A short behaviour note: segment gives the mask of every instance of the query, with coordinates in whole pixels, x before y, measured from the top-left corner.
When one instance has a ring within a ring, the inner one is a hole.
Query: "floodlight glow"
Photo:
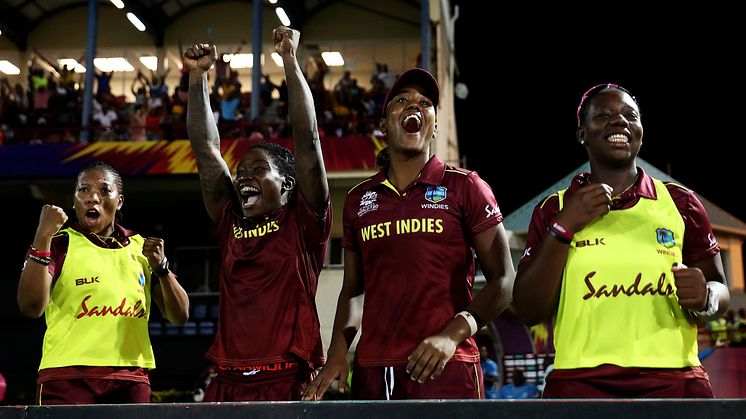
[[[284,26],[290,26],[291,23],[289,18],[286,13],[282,7],[277,7],[275,10],[276,14],[281,22]]]
[[[140,31],[145,31],[146,27],[145,26],[139,19],[137,16],[130,12],[127,12],[127,17],[134,26]]]
[[[328,52],[321,52],[322,58],[327,65],[328,66],[344,66],[344,60],[340,52],[334,51]]]
[[[20,69],[10,62],[6,60],[0,60],[0,72],[1,72],[7,75],[19,75],[20,73]]]

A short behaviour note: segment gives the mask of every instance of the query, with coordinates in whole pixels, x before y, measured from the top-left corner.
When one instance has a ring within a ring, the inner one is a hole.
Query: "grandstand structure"
[[[111,73],[110,90],[123,112],[132,112],[136,98],[131,88],[139,72],[146,76],[161,75],[171,97],[181,78],[180,49],[197,42],[215,42],[219,51],[259,55],[258,65],[235,65],[244,92],[258,91],[261,78],[267,76],[277,84],[284,79],[284,70],[272,60],[272,29],[282,24],[276,12],[282,6],[293,28],[301,30],[299,61],[307,64],[307,77],[311,76],[313,62],[325,52],[338,52],[344,61],[343,65],[330,64],[322,78],[324,88],[330,95],[346,70],[359,81],[360,88],[369,90],[383,63],[394,76],[413,66],[427,67],[437,78],[441,87],[438,129],[433,151],[448,163],[459,164],[453,93],[454,56],[453,51],[453,7],[448,0],[314,1],[183,1],[125,0],[121,10],[108,0],[0,0],[0,60],[13,64],[19,71],[0,74],[10,87],[19,84],[31,90],[32,65],[59,83],[64,59],[74,59],[85,68],[95,58],[120,58],[132,68]],[[184,127],[175,119],[165,131],[163,123],[148,127],[147,141],[128,141],[126,118],[111,128],[113,135],[100,141],[99,134],[109,131],[83,116],[84,111],[69,118],[64,126],[52,123],[5,126],[0,141],[0,186],[4,204],[0,211],[8,222],[0,266],[0,324],[7,343],[0,355],[0,370],[10,383],[6,402],[24,404],[32,400],[45,322],[22,318],[15,304],[16,285],[29,239],[33,237],[42,203],[55,203],[71,213],[74,175],[91,160],[106,160],[125,177],[125,225],[147,234],[163,237],[179,278],[193,301],[192,321],[183,327],[168,327],[155,316],[151,328],[158,366],[152,375],[153,391],[191,391],[206,362],[203,357],[215,330],[219,257],[202,202],[196,168]],[[364,118],[355,115],[327,118],[320,118],[325,161],[330,181],[334,217],[330,251],[320,281],[317,301],[325,346],[329,342],[337,296],[342,283],[342,206],[347,190],[375,172],[375,153],[386,144],[372,129],[379,116]],[[244,149],[257,140],[257,132],[289,147],[292,143],[284,119],[276,114],[256,115],[247,110],[238,122],[220,122],[223,153],[231,169]],[[72,76],[84,105],[92,101],[91,112],[95,110],[97,80],[93,71]],[[137,16],[147,29],[140,31],[126,17],[129,12]],[[360,129],[341,129],[353,118]],[[256,95],[248,95],[247,108],[252,108]],[[36,115],[29,112],[28,119],[35,121]]]

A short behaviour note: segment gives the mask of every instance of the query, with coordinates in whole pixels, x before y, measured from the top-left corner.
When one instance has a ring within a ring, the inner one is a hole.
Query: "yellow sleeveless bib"
[[[671,368],[700,365],[697,346],[697,327],[682,310],[675,293],[676,289],[671,269],[674,262],[681,262],[685,224],[665,185],[654,179],[657,200],[642,198],[632,208],[611,211],[575,234],[569,252],[563,276],[554,339],[556,352],[555,369],[594,367],[603,364],[612,364],[624,367],[648,367]],[[559,192],[560,210],[563,204],[564,190]]]
[[[44,339],[40,369],[80,365],[85,366],[111,366],[156,368],[148,332],[148,322],[151,301],[150,286],[150,273],[147,260],[142,254],[143,238],[138,235],[131,236],[129,246],[118,249],[107,249],[96,246],[80,233],[68,227],[69,245],[63,268],[52,290],[50,301],[45,311],[47,329]]]

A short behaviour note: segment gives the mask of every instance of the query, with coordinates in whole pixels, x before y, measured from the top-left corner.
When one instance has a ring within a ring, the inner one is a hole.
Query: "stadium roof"
[[[86,6],[89,0],[0,0],[0,31],[21,50],[26,50],[28,33],[46,19],[70,9]],[[214,0],[124,0],[124,9],[137,15],[147,28],[147,32],[153,39],[157,47],[162,45],[164,32],[171,22],[194,9],[205,5],[219,3]],[[280,1],[275,5],[271,5],[265,0],[261,0],[265,6],[282,6],[294,26],[300,29],[310,17],[334,3],[342,2],[346,5],[389,17],[395,19],[402,19],[393,13],[388,13],[366,5],[366,1],[322,0],[304,0]],[[420,0],[397,0],[403,3],[419,6]],[[101,6],[114,7],[109,0],[97,0]],[[248,0],[232,0],[244,3],[252,3]]]

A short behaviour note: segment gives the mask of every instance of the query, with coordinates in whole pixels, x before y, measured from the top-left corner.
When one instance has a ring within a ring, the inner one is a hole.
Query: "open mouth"
[[[239,188],[239,195],[241,200],[241,204],[243,208],[249,208],[257,203],[261,195],[261,193],[259,189],[253,186],[248,185],[244,185]]]
[[[629,143],[629,139],[626,135],[622,134],[613,134],[606,138],[606,141],[612,144],[617,145],[624,145]]]
[[[420,116],[416,114],[412,114],[406,116],[402,122],[402,126],[407,133],[414,133],[419,132],[422,125],[422,121]]]
[[[100,218],[102,216],[101,215],[98,210],[94,209],[90,209],[85,212],[85,221],[89,224],[96,224]]]

